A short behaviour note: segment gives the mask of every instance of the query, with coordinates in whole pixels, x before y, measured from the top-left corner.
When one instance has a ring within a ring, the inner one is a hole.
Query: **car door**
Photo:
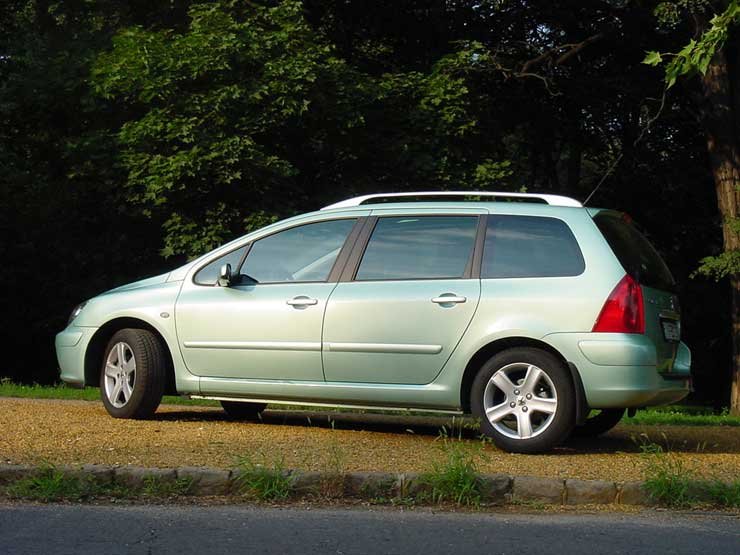
[[[431,382],[440,371],[458,343],[475,312],[480,297],[480,285],[474,261],[480,248],[476,248],[480,215],[485,211],[460,209],[443,214],[377,210],[373,211],[341,280],[330,296],[324,321],[323,342],[324,371],[327,382],[353,382],[399,384],[423,384]]]
[[[208,263],[194,273],[192,280],[186,280],[176,304],[176,326],[183,358],[189,370],[196,375],[214,378],[323,380],[321,353],[321,328],[326,303],[338,277],[337,261],[359,219],[351,216],[304,223],[276,232],[241,247]],[[229,287],[217,285],[218,268],[224,263],[230,263],[238,276]]]

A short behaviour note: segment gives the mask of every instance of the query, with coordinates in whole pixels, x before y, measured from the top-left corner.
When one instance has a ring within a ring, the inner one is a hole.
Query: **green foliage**
[[[709,27],[698,40],[692,39],[676,54],[661,54],[655,51],[648,52],[643,62],[648,65],[656,66],[662,64],[664,56],[670,59],[665,68],[665,80],[668,88],[672,87],[680,76],[693,73],[705,74],[712,59],[717,51],[722,48],[728,39],[731,28],[740,22],[740,0],[731,0],[723,13],[715,15],[711,20]]]
[[[476,458],[480,456],[480,451],[470,451],[481,445],[472,446],[466,443],[442,436],[442,448],[445,458],[443,462],[434,462],[430,471],[422,475],[421,479],[422,483],[427,484],[431,490],[431,500],[436,503],[452,502],[458,505],[479,505],[481,501],[481,485]]]
[[[703,275],[708,277],[712,277],[716,280],[737,274],[740,270],[740,251],[734,250],[730,250],[715,256],[711,256],[703,258],[699,267],[692,275]]]
[[[283,457],[279,457],[269,460],[263,455],[258,454],[254,455],[250,454],[239,459],[238,464],[238,474],[236,478],[236,483],[239,489],[243,493],[261,500],[284,500],[289,497],[291,489],[291,479],[285,468]]]
[[[335,47],[305,20],[303,4],[294,0],[269,6],[255,6],[229,0],[193,4],[188,11],[189,23],[183,30],[131,27],[121,31],[113,38],[113,49],[99,56],[91,74],[96,91],[104,98],[126,106],[134,116],[123,123],[117,136],[121,150],[120,164],[126,171],[127,198],[149,214],[158,214],[164,219],[164,254],[196,256],[259,224],[302,209],[300,202],[313,188],[308,171],[323,173],[322,159],[345,179],[367,180],[367,168],[358,163],[362,159],[383,160],[393,153],[395,167],[405,166],[412,176],[458,188],[466,182],[482,188],[511,175],[506,162],[498,162],[489,155],[479,159],[459,149],[461,141],[474,141],[477,119],[465,73],[470,62],[470,48],[444,56],[425,73],[417,71],[371,74],[358,71],[337,55]],[[383,149],[381,157],[371,150]]]
[[[335,77],[343,72],[344,62],[332,56],[330,46],[316,37],[303,18],[299,2],[282,2],[273,7],[254,6],[232,1],[196,4],[189,9],[190,23],[184,32],[131,27],[114,36],[112,51],[99,56],[92,73],[97,92],[106,98],[127,102],[142,116],[124,123],[118,135],[122,150],[121,161],[128,174],[129,199],[151,210],[165,210],[165,255],[183,252],[193,256],[218,245],[242,230],[246,214],[261,209],[260,193],[268,188],[285,186],[297,170],[279,147],[282,135],[289,132],[323,91],[342,89]]]
[[[65,500],[72,501],[79,501],[94,494],[98,490],[91,481],[68,475],[50,464],[41,468],[37,474],[20,480],[9,486],[7,492],[12,497],[48,502]]]
[[[668,425],[685,426],[728,426],[735,427],[740,426],[740,417],[730,416],[726,410],[722,414],[700,413],[696,414],[677,408],[667,408],[639,410],[634,417],[625,417],[622,421],[623,424],[632,425],[649,425],[664,426]]]
[[[641,446],[645,464],[645,488],[651,497],[662,504],[674,507],[685,507],[691,505],[694,501],[692,490],[694,480],[690,472],[685,466],[682,460],[669,453],[665,453],[662,447],[656,444],[647,443]]]
[[[740,508],[740,478],[731,482],[727,482],[720,480],[712,480],[705,483],[704,487],[710,500],[717,505],[727,507]]]
[[[77,400],[100,401],[100,390],[96,387],[87,387],[82,389],[71,388],[63,384],[54,386],[35,384],[27,385],[15,383],[6,377],[0,380],[0,397]],[[191,399],[180,396],[163,396],[162,404],[172,404],[198,406],[220,406],[219,402],[199,399]]]
[[[510,161],[494,161],[490,159],[486,159],[475,168],[474,177],[475,182],[478,187],[483,190],[490,188],[497,183],[513,174]]]
[[[640,445],[644,461],[645,482],[644,486],[649,495],[656,501],[663,505],[675,508],[683,508],[705,504],[709,504],[721,507],[740,507],[740,479],[729,482],[714,478],[697,478],[693,470],[671,452],[667,452],[657,444],[647,442]]]
[[[131,489],[114,483],[102,483],[84,475],[66,472],[52,465],[44,465],[34,475],[21,479],[7,487],[6,492],[10,497],[45,502],[70,501],[79,502],[99,498],[131,498],[142,496],[159,498],[184,496],[189,494],[192,483],[192,479],[184,478],[173,480],[165,480],[152,476],[145,477],[142,488]]]
[[[675,1],[660,2],[653,12],[661,24],[668,27],[676,27],[681,21],[682,12],[695,13],[700,13],[706,10],[710,5],[710,0],[673,0]]]
[[[149,475],[144,478],[144,482],[140,493],[146,496],[157,497],[163,497],[184,496],[190,493],[193,482],[192,478],[163,479],[156,476]]]

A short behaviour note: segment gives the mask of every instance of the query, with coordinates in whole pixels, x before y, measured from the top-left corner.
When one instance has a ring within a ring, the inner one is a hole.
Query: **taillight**
[[[644,305],[642,290],[638,282],[630,276],[626,275],[616,286],[606,301],[592,330],[594,332],[643,334],[645,330]]]

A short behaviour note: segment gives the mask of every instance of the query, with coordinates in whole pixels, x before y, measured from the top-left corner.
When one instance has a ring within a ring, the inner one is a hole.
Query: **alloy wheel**
[[[122,342],[118,342],[110,349],[105,366],[105,392],[109,402],[116,408],[120,408],[126,405],[130,399],[132,395],[136,377],[136,362],[133,351],[128,343]]]
[[[495,430],[507,437],[514,439],[527,439],[535,437],[544,432],[553,421],[557,408],[557,396],[554,384],[546,372],[533,364],[518,362],[503,367],[493,374],[486,386],[484,393],[483,404],[485,415]]]

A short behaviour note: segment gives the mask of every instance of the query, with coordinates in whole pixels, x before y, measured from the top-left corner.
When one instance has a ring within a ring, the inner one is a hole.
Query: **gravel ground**
[[[382,471],[424,471],[444,456],[438,436],[440,427],[451,421],[447,418],[346,413],[266,410],[262,422],[230,422],[218,408],[161,406],[154,421],[117,420],[108,416],[101,404],[95,402],[0,398],[0,420],[3,424],[0,439],[0,460],[13,463],[36,463],[73,464],[92,463],[165,467],[193,465],[197,466],[232,467],[239,456],[261,453],[271,459],[282,456],[286,468],[311,470]],[[521,455],[504,453],[489,444],[481,447],[479,465],[482,472],[584,479],[635,480],[642,478],[643,464],[638,444],[646,438],[667,447],[702,477],[740,478],[740,428],[659,426],[619,426],[606,435],[594,440],[573,440],[548,455]],[[462,429],[462,438],[473,446],[481,445],[474,430]],[[461,432],[458,424],[454,432],[455,437]]]

